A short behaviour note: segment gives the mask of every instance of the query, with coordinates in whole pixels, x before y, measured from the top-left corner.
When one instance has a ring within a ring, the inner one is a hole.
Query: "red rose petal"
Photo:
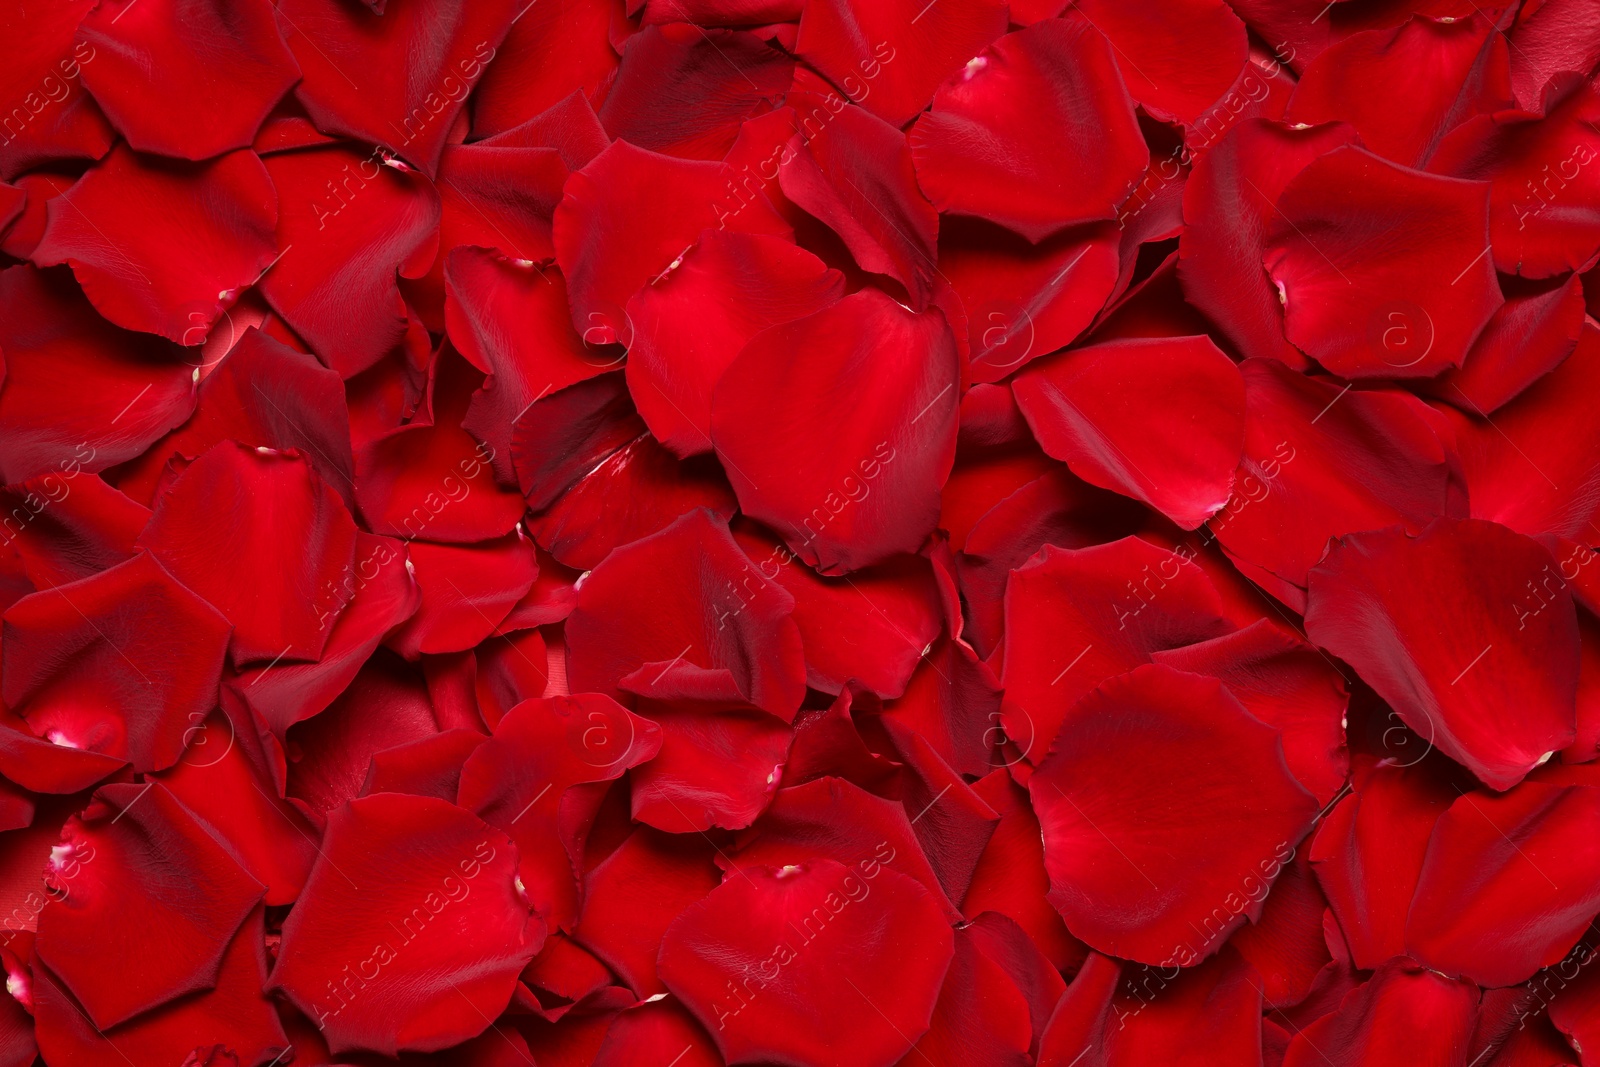
[[[1229,6],[1219,0],[1185,0],[1183,4],[1113,3],[1106,0],[1068,5],[1069,11],[1077,11],[1115,49],[1119,69],[1131,96],[1154,117],[1191,126],[1232,87],[1246,64],[1248,46],[1244,24]]]
[[[1600,790],[1587,786],[1560,786],[1531,781],[1500,797],[1480,791],[1461,794],[1434,826],[1406,927],[1406,943],[1414,958],[1435,970],[1472,979],[1483,986],[1506,986],[1527,981],[1538,969],[1558,963],[1582,934],[1600,903],[1594,888],[1600,881],[1600,854],[1590,830],[1600,813]]]
[[[991,0],[968,0],[925,8],[920,0],[808,0],[803,10],[795,51],[851,98],[895,126],[903,126],[929,103],[940,83],[1006,31],[1006,6]]]
[[[724,375],[713,400],[712,435],[745,513],[776,528],[799,556],[823,574],[843,573],[877,563],[897,552],[916,552],[937,521],[937,490],[954,462],[959,361],[949,325],[938,310],[914,315],[880,292],[862,291],[806,318],[768,329],[752,340]],[[795,350],[811,353],[805,365],[792,360]],[[805,466],[795,469],[796,454],[808,457]]]
[[[352,801],[331,814],[319,860],[285,926],[279,956],[266,989],[280,990],[321,1029],[333,1050],[365,1048],[391,1055],[400,1049],[433,1050],[456,1044],[480,1033],[511,998],[517,974],[544,942],[544,925],[530,913],[516,878],[517,850],[508,838],[467,811],[438,799],[381,794]],[[407,857],[402,865],[390,861],[395,854]]]
[[[440,214],[438,194],[421,176],[402,170],[379,151],[366,152],[338,145],[269,156],[265,161],[281,202],[277,234],[281,258],[263,277],[261,289],[268,302],[328,365],[347,378],[371,366],[403,339],[407,319],[395,276],[420,277],[434,258],[434,238]]]
[[[719,380],[750,339],[767,327],[807,316],[837,301],[844,294],[843,277],[809,252],[779,238],[718,230],[709,231],[683,256],[681,266],[634,294],[625,311],[634,331],[625,369],[628,387],[641,417],[659,442],[681,458],[711,450],[712,395]]]
[[[1117,277],[1116,234],[1108,225],[1069,230],[1037,244],[977,221],[948,217],[940,228],[939,269],[960,297],[967,316],[974,382],[1000,381],[1031,360],[1068,345],[1092,322],[1111,296]]]
[[[675,834],[714,828],[741,829],[754,822],[779,788],[792,732],[784,721],[745,702],[731,672],[677,664],[666,671],[647,665],[622,680],[621,687],[635,695],[637,712],[661,727],[661,751],[630,774],[633,819]]]
[[[528,700],[512,709],[496,727],[492,737],[472,753],[463,767],[459,802],[512,836],[520,852],[519,873],[535,909],[551,929],[572,930],[579,919],[580,894],[574,851],[579,826],[594,817],[599,795],[581,786],[614,780],[656,754],[661,746],[661,728],[599,694],[587,693],[576,696]]]
[[[1029,761],[1037,765],[1049,751],[1069,710],[1105,680],[1149,662],[1153,652],[1214,638],[1232,628],[1222,617],[1222,604],[1211,581],[1187,558],[1131,536],[1115,543],[1077,550],[1045,549],[1038,557],[1013,572],[1005,594],[1004,724],[1006,735],[1024,745]]]
[[[298,79],[299,68],[283,40],[271,4],[260,0],[223,4],[215,0],[163,0],[159,3],[100,4],[82,23],[78,45],[92,48],[97,61],[83,64],[83,82],[120,133],[137,150],[198,161],[249,145],[268,113]]]
[[[1106,682],[1069,712],[1053,747],[1028,784],[1042,823],[1053,901],[1074,934],[1096,948],[1153,965],[1191,964],[1216,952],[1223,938],[1258,908],[1247,896],[1252,881],[1271,884],[1309,826],[1318,805],[1286,769],[1278,731],[1257,721],[1218,682],[1151,664]]]
[[[1079,349],[1063,358],[1038,364],[1021,374],[1012,386],[1019,406],[1046,453],[1066,462],[1075,474],[1094,484],[1146,502],[1185,529],[1195,529],[1228,501],[1245,434],[1245,392],[1238,370],[1207,337],[1115,342]]]
[[[1509,110],[1478,116],[1451,133],[1429,164],[1429,170],[1461,178],[1491,182],[1491,245],[1498,270],[1540,279],[1589,266],[1600,251],[1600,223],[1592,206],[1600,191],[1600,168],[1590,166],[1600,154],[1600,136],[1593,124],[1600,115],[1600,99],[1582,78],[1569,74],[1553,79],[1546,88],[1538,113]]]
[[[1380,967],[1370,980],[1347,995],[1337,1009],[1293,1036],[1284,1059],[1284,1067],[1348,1067],[1429,1062],[1453,1063],[1463,1058],[1472,1027],[1478,991],[1468,982],[1446,978],[1421,967],[1405,957],[1397,957]]]
[[[1423,763],[1424,754],[1406,757],[1410,764],[1356,759],[1352,768],[1353,793],[1333,808],[1319,829],[1308,854],[1356,967],[1373,968],[1405,950],[1404,927],[1433,827],[1457,795],[1438,758]],[[1397,716],[1384,723],[1393,732],[1402,728]]]
[[[1489,188],[1486,184],[1438,178],[1392,164],[1349,144],[1334,150],[1307,165],[1285,188],[1266,238],[1264,261],[1285,306],[1286,335],[1290,341],[1329,370],[1347,377],[1428,377],[1461,364],[1476,337],[1502,302],[1488,253]],[[1368,242],[1382,235],[1382,255],[1372,255]]]
[[[1424,165],[1443,135],[1472,115],[1511,106],[1506,45],[1487,14],[1466,18],[1411,18],[1390,29],[1374,29],[1354,34],[1333,45],[1306,66],[1289,105],[1285,120],[1294,123],[1351,122],[1368,149],[1406,167]]]
[[[0,145],[0,176],[10,179],[40,163],[57,160],[101,158],[114,141],[114,131],[80,84],[83,68],[101,55],[88,41],[74,41],[80,22],[96,5],[89,0],[74,0],[64,4],[7,8],[3,36],[17,43],[6,66],[4,85],[0,98],[8,102],[6,138]]]
[[[1286,762],[1296,778],[1323,803],[1329,803],[1348,779],[1348,758],[1345,748],[1344,726],[1349,699],[1344,677],[1313,647],[1265,620],[1224,636],[1179,648],[1152,652],[1152,660],[1184,671],[1216,677],[1258,719],[1282,730]]]
[[[1183,187],[1183,231],[1180,237],[1177,269],[1185,299],[1203,311],[1246,357],[1278,359],[1298,369],[1306,360],[1285,338],[1283,306],[1260,264],[1267,230],[1277,212],[1276,204],[1288,182],[1314,159],[1354,138],[1353,128],[1341,123],[1298,129],[1259,118],[1240,122],[1197,161]]]
[[[621,681],[641,667],[656,664],[657,674],[678,663],[733,672],[742,696],[763,709],[791,722],[804,692],[804,670],[799,633],[790,618],[794,598],[773,583],[751,591],[742,580],[750,564],[722,523],[698,509],[657,533],[614,551],[583,581],[567,629],[569,678],[574,691],[618,694]]]
[[[1047,20],[1001,38],[937,92],[931,114],[919,120],[910,135],[919,181],[941,211],[990,219],[1036,242],[1069,225],[1116,218],[1117,209],[1148,163],[1148,153],[1116,66],[1113,45],[1085,20]]]
[[[1526,582],[1537,579],[1553,560],[1540,545],[1497,524],[1476,520],[1440,519],[1413,538],[1399,528],[1354,535],[1336,541],[1324,561],[1311,571],[1306,622],[1310,639],[1355,667],[1415,733],[1467,767],[1493,789],[1506,790],[1573,738],[1578,661],[1577,627],[1567,590],[1530,600]]]
[[[785,1059],[801,1062],[833,1062],[845,1067],[890,1067],[929,1025],[938,991],[953,954],[953,936],[933,897],[914,881],[894,871],[875,867],[872,874],[825,859],[781,868],[749,867],[685,911],[668,930],[662,944],[661,976],[712,1035],[725,1057],[736,1060]]]
[[[196,369],[183,361],[181,348],[157,338],[126,333],[101,320],[65,272],[41,272],[22,264],[0,273],[0,351],[4,351],[4,387],[0,394],[0,431],[8,440],[0,464],[5,482],[18,482],[37,475],[98,471],[135,457],[188,417],[195,404]],[[54,401],[69,390],[75,402],[59,412]]]
[[[239,291],[253,283],[275,258],[274,227],[278,217],[272,182],[260,160],[251,152],[234,152],[204,164],[157,163],[120,147],[49,205],[47,229],[31,257],[41,267],[69,263],[94,307],[118,326],[159,334],[187,346],[201,340]],[[175,233],[182,235],[181,269],[174,269],[171,242]]]
[[[831,229],[842,240],[862,270],[889,277],[902,287],[913,310],[925,309],[934,291],[938,214],[919,185],[911,151],[900,131],[862,107],[844,106],[836,97],[818,98],[796,95],[798,131],[779,157],[778,179],[783,195]]]
[[[355,561],[356,526],[333,488],[322,482],[300,454],[246,448],[230,442],[218,445],[188,466],[160,499],[138,544],[190,589],[204,597],[233,623],[232,656],[235,663],[286,658],[316,659],[330,636],[329,615],[336,617],[347,601],[338,595],[336,583]],[[329,586],[337,590],[331,599],[323,595]]]
[[[609,37],[612,19],[621,10],[616,0],[564,0],[559,4],[517,8],[511,28],[492,55],[472,100],[472,131],[475,137],[506,132],[578,91],[591,95],[617,68],[619,61]]]
[[[216,704],[218,684],[230,629],[227,620],[204,600],[181,585],[148,554],[143,554],[90,578],[24,597],[5,613],[3,647],[4,701],[40,734],[65,744],[129,760],[137,771],[159,770],[176,762],[191,736],[187,730],[204,719]]]
[[[689,159],[721,160],[732,145],[742,121],[754,113],[771,108],[782,97],[792,80],[793,60],[745,31],[709,30],[680,22],[663,26],[647,26],[629,40],[623,58],[597,113],[609,136],[644,149]]]
[[[731,169],[718,162],[680,160],[616,141],[568,180],[563,200],[555,212],[553,229],[557,260],[568,283],[573,324],[587,344],[632,343],[633,332],[623,310],[636,291],[675,268],[706,227],[720,224],[727,210],[720,208],[726,182],[734,178]],[[750,208],[735,215],[737,231],[789,236],[788,227],[759,196]]]
[[[168,790],[156,784],[104,786],[84,813],[64,826],[62,844],[54,847],[45,877],[55,892],[39,918],[38,956],[67,984],[99,1030],[190,993],[217,986],[227,944],[262,897],[263,888]],[[183,871],[181,878],[163,877],[163,871]]]
[[[711,845],[697,835],[670,834],[642,825],[584,878],[583,909],[573,936],[619,974],[641,998],[667,991],[655,972],[662,934],[679,914],[714,889],[720,880]]]
[[[303,73],[295,94],[321,131],[384,146],[432,177],[455,117],[504,38],[518,8],[509,0],[493,0],[466,8],[427,0],[397,0],[374,11],[357,5],[330,7],[311,0],[284,0],[277,12],[287,42]],[[384,60],[404,55],[404,63]]]

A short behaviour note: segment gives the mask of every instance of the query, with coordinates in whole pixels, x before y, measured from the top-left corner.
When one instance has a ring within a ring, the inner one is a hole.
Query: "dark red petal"
[[[320,824],[325,823],[327,814],[360,794],[376,754],[408,743],[417,742],[464,723],[449,720],[448,708],[433,703],[422,672],[385,650],[370,657],[339,697],[313,718],[288,728],[281,742],[274,738],[265,745],[275,766],[284,768],[285,793]]]
[[[69,263],[91,302],[110,321],[125,328],[155,333],[186,345],[198,343],[241,290],[252,284],[277,255],[274,235],[277,213],[273,184],[260,160],[252,152],[234,152],[204,164],[161,163],[118,147],[66,192],[49,203],[47,229],[31,257],[41,267]],[[182,256],[173,257],[173,233],[183,234]]]
[[[573,691],[618,694],[621,680],[641,667],[656,663],[658,673],[675,663],[732,671],[746,700],[788,721],[792,719],[805,690],[800,636],[791,618],[793,597],[771,581],[752,588],[747,580],[752,565],[723,525],[703,510],[689,513],[660,532],[613,551],[580,585],[577,605],[566,625],[569,676]]]
[[[754,567],[744,580],[747,586],[759,587],[767,581],[776,581],[795,598],[794,621],[799,629],[806,658],[808,685],[835,695],[852,679],[886,700],[899,697],[940,630],[940,608],[930,566],[920,558],[905,556],[843,579],[820,578],[778,541],[748,525],[736,531],[736,538]]]
[[[779,157],[778,178],[783,195],[831,229],[844,243],[860,269],[898,281],[914,310],[925,309],[934,292],[938,213],[919,185],[911,151],[902,132],[863,108],[845,105],[838,98],[793,94],[797,131]]]
[[[953,955],[953,936],[933,896],[909,877],[873,864],[870,870],[821,859],[780,868],[749,867],[684,912],[665,934],[661,956],[662,978],[712,1035],[726,1058],[742,1061],[770,1059],[838,1064],[842,1067],[891,1067],[929,1026],[939,989]]]
[[[361,792],[363,796],[379,793],[405,793],[454,801],[458,794],[460,773],[465,760],[486,738],[475,729],[452,729],[374,753]]]
[[[1264,619],[1248,627],[1209,641],[1152,653],[1152,660],[1184,671],[1216,677],[1258,719],[1282,730],[1286,762],[1299,781],[1323,803],[1330,802],[1348,778],[1348,756],[1345,746],[1345,719],[1349,696],[1343,676],[1317,649],[1285,632],[1282,628]]]
[[[1405,951],[1404,926],[1435,822],[1458,795],[1439,756],[1425,762],[1423,754],[1407,755],[1404,762],[1356,759],[1352,771],[1353,793],[1333,808],[1319,829],[1308,854],[1355,966],[1368,970]],[[1397,736],[1404,730],[1393,712],[1384,725]]]
[[[642,998],[667,991],[655,974],[662,933],[681,912],[705,896],[720,882],[711,844],[698,835],[668,834],[642,825],[585,877],[583,909],[573,936],[608,964]]]
[[[1405,166],[1423,166],[1443,135],[1472,115],[1511,106],[1506,46],[1489,16],[1480,12],[1469,18],[1411,18],[1390,29],[1374,29],[1352,35],[1333,45],[1306,66],[1284,117],[1293,123],[1350,122],[1371,151]]]
[[[156,338],[126,333],[102,321],[65,272],[42,272],[21,264],[0,273],[0,351],[4,352],[3,386],[0,390],[0,430],[8,444],[0,458],[0,473],[8,484],[39,475],[101,470],[134,457],[189,416],[195,402],[196,368],[183,362],[182,348]],[[72,405],[59,404],[63,395],[73,396]]]
[[[1118,962],[1091,951],[1068,988],[1059,1001],[1041,1038],[1038,1057],[1039,1067],[1105,1067],[1109,1061],[1106,1039],[1113,1009],[1113,997],[1121,978],[1121,966]]]
[[[1592,206],[1600,190],[1600,167],[1589,167],[1600,153],[1600,134],[1593,125],[1600,116],[1600,97],[1576,74],[1562,74],[1547,85],[1539,113],[1510,110],[1477,117],[1458,128],[1442,144],[1428,168],[1441,174],[1491,182],[1491,240],[1496,268],[1537,279],[1587,267],[1600,251],[1600,218]]]
[[[732,170],[719,162],[680,160],[616,141],[568,180],[563,200],[555,211],[553,232],[557,259],[568,282],[573,323],[587,344],[633,343],[624,308],[636,291],[675,268],[706,227],[720,224],[729,213],[721,207],[725,184],[734,177]],[[733,217],[737,231],[789,237],[789,228],[759,196],[753,204]]]
[[[730,232],[710,229],[683,257],[680,266],[636,293],[625,308],[633,333],[625,369],[628,387],[640,415],[658,441],[681,458],[711,450],[711,397],[719,380],[750,339],[767,327],[805,317],[837,301],[844,294],[844,278],[809,252],[779,238]]]
[[[1439,519],[1414,538],[1398,527],[1336,540],[1325,560],[1310,572],[1306,626],[1311,640],[1354,666],[1412,730],[1497,790],[1507,789],[1573,739],[1579,639],[1570,593],[1563,585],[1547,595],[1529,593],[1554,561],[1542,546],[1493,522]]]
[[[325,587],[317,593],[322,605],[347,599],[345,610],[337,615],[320,660],[315,663],[279,663],[247,668],[227,683],[230,693],[244,702],[265,727],[281,739],[290,726],[322,711],[346,688],[386,634],[412,616],[421,604],[422,592],[408,565],[407,550],[399,541],[358,532],[353,564],[331,589]]]
[[[377,13],[354,4],[330,8],[313,0],[284,0],[277,12],[286,40],[304,74],[295,94],[320,130],[369,144],[383,145],[432,177],[458,112],[504,38],[518,7],[509,0],[495,0],[466,7],[424,0],[399,3]]]
[[[803,9],[796,51],[849,97],[896,126],[903,126],[928,104],[939,84],[1006,31],[1006,6],[993,0],[971,0],[925,8],[921,0],[809,0]]]
[[[83,64],[83,82],[127,142],[137,150],[199,161],[249,144],[272,108],[298,79],[300,70],[281,37],[272,6],[267,0],[223,3],[219,0],[163,0],[159,4],[142,2],[101,4],[83,21],[78,40],[92,48],[98,61]]]
[[[1600,372],[1600,330],[1585,324],[1571,356],[1489,419],[1465,404],[1470,415],[1453,419],[1475,517],[1493,520],[1531,536],[1547,533],[1587,541],[1594,536],[1600,469],[1593,462],[1600,425],[1590,418],[1581,398],[1589,395]],[[1452,398],[1461,402],[1461,395],[1452,390]]]
[[[129,559],[135,551],[135,540],[150,518],[150,511],[92,474],[79,478],[80,472],[59,471],[0,489],[0,530],[17,553],[33,589],[42,589],[86,578]]]
[[[223,964],[224,949],[263,895],[263,888],[173,795],[159,784],[103,786],[82,816],[68,822],[45,874],[52,898],[39,915],[38,955],[64,981],[101,1031],[187,993],[216,987]]]
[[[1446,978],[1421,967],[1405,957],[1397,957],[1381,966],[1370,980],[1347,995],[1337,1010],[1309,1025],[1291,1040],[1283,1064],[1287,1067],[1399,1067],[1406,1064],[1463,1062],[1472,1027],[1478,991],[1468,982]]]
[[[1160,967],[1189,965],[1214,953],[1228,933],[1260,910],[1246,894],[1251,880],[1270,886],[1309,827],[1318,805],[1287,770],[1278,731],[1254,718],[1216,681],[1150,664],[1108,681],[1070,710],[1049,753],[1028,783],[1043,829],[1052,900],[1074,934],[1098,949]]]
[[[408,566],[422,592],[421,605],[416,614],[386,639],[390,646],[412,659],[420,653],[440,653],[467,650],[490,636],[529,589],[537,575],[537,564],[532,544],[519,529],[503,537],[470,545],[444,545],[418,541],[410,542]]]
[[[1332,959],[1323,933],[1327,904],[1307,859],[1301,854],[1290,863],[1268,894],[1268,888],[1255,878],[1243,885],[1248,897],[1267,896],[1259,921],[1240,928],[1230,942],[1259,975],[1262,997],[1268,1007],[1288,1007],[1306,998],[1320,972]]]
[[[1246,447],[1229,504],[1208,526],[1230,555],[1297,587],[1305,585],[1307,571],[1323,557],[1329,537],[1401,523],[1416,530],[1438,514],[1451,512],[1449,457],[1427,419],[1427,409],[1404,393],[1352,390],[1291,371],[1276,360],[1249,360],[1241,366],[1246,390]]]
[[[511,28],[493,54],[472,101],[472,131],[475,138],[512,129],[578,91],[590,96],[616,70],[619,61],[609,37],[613,16],[620,10],[616,0],[567,0],[560,5],[548,4],[541,7],[519,7]]]
[[[232,348],[200,383],[194,415],[181,428],[159,441],[135,461],[118,470],[117,484],[123,491],[143,502],[151,503],[173,455],[193,460],[217,444],[230,439],[248,446],[298,450],[326,484],[349,503],[353,489],[349,419],[342,380],[312,356],[284,345],[257,327],[246,329]]]
[[[512,709],[497,725],[493,736],[473,753],[463,767],[459,802],[512,836],[520,853],[519,873],[536,911],[552,929],[572,930],[579,918],[580,891],[577,863],[581,855],[579,828],[594,817],[599,797],[584,784],[613,781],[660,751],[661,731],[655,723],[629,712],[608,697],[589,693],[574,696],[528,700]]]
[[[1090,483],[1146,502],[1186,530],[1196,528],[1227,502],[1245,438],[1245,390],[1237,368],[1206,336],[1142,341],[1115,341],[1082,349],[1028,369],[1012,384],[1017,402],[1043,449]]]
[[[266,988],[281,991],[320,1028],[334,1051],[364,1048],[392,1055],[399,1049],[434,1050],[477,1036],[510,1000],[518,973],[544,942],[544,925],[531,913],[516,879],[517,851],[511,840],[467,811],[434,798],[381,794],[352,801],[331,813],[320,856],[300,900],[285,923],[278,959]]]
[[[268,969],[263,913],[258,907],[226,945],[217,947],[222,956],[215,988],[138,1017],[105,1033],[94,1028],[59,978],[38,961],[33,968],[36,1018],[43,1056],[63,1067],[97,1067],[110,1062],[207,1064],[192,1054],[219,1044],[239,1058],[235,1062],[269,1062],[274,1055],[283,1057],[289,1044],[271,998],[260,990]],[[210,1061],[214,1067],[233,1067],[228,1058]]]
[[[1118,273],[1116,231],[1105,225],[1064,232],[1038,244],[976,220],[949,218],[940,227],[939,269],[960,297],[967,316],[974,382],[999,381],[1029,361],[1070,344],[1093,321],[1111,295]]]
[[[1299,369],[1305,358],[1285,339],[1283,306],[1261,266],[1264,241],[1280,195],[1291,178],[1318,156],[1354,138],[1354,129],[1342,123],[1299,129],[1260,118],[1240,122],[1196,162],[1183,188],[1184,231],[1180,236],[1177,268],[1185,299],[1204,312],[1243,355],[1254,358],[1275,358]]]
[[[1043,842],[1037,817],[1029,804],[1026,791],[1013,782],[1006,768],[999,768],[972,785],[974,789],[1001,817],[977,865],[963,903],[963,912],[970,918],[980,918],[986,911],[1006,916],[1017,924],[1058,971],[1070,972],[1082,962],[1087,949],[1068,932],[1059,915],[1047,900],[1049,882],[1044,863]]]
[[[230,626],[220,613],[180,584],[145,552],[91,578],[27,596],[8,609],[4,619],[3,700],[41,736],[59,738],[59,742],[129,760],[137,771],[159,770],[177,761],[189,739],[188,728],[203,720],[217,704],[218,687]]]
[[[516,482],[512,461],[512,426],[535,401],[613,368],[617,356],[585,345],[570,323],[565,280],[555,267],[519,263],[480,248],[458,248],[448,254],[443,271],[447,289],[445,313],[451,343],[469,362],[489,375],[472,399],[460,426],[490,447],[492,467],[502,482]]]
[[[97,106],[78,83],[86,66],[102,55],[91,43],[74,41],[79,24],[96,5],[90,0],[74,0],[68,3],[37,7],[31,5],[6,8],[0,33],[15,43],[7,63],[0,98],[8,101],[10,126],[0,149],[0,176],[9,179],[40,163],[56,160],[101,158],[114,141],[114,133]]]
[[[797,554],[824,575],[842,573],[878,563],[896,552],[916,552],[937,521],[938,491],[954,463],[959,365],[954,336],[940,311],[914,315],[877,290],[863,290],[806,319],[768,329],[752,340],[725,374],[713,401],[712,436],[745,512],[777,529]],[[795,350],[810,353],[804,364],[793,360]],[[796,454],[809,457],[803,469],[794,467]]]
[[[1046,20],[999,39],[936,93],[931,114],[918,120],[910,135],[919,181],[940,211],[985,218],[1007,227],[1036,242],[1068,225],[1116,218],[1117,209],[1146,166],[1149,157],[1109,41],[1086,20]]]
[[[967,607],[964,637],[982,655],[993,653],[1002,635],[1005,591],[1011,571],[1023,565],[1045,545],[1078,548],[1114,540],[1145,527],[1150,512],[1130,499],[1088,485],[1059,464],[1052,464],[1040,454],[1040,460],[1054,468],[1007,492],[973,525],[962,552],[956,558],[956,572]]]
[[[1033,1067],[1029,1052],[1032,1039],[1029,1005],[1002,964],[984,953],[974,926],[956,929],[953,957],[933,1013],[931,1029],[918,1041],[910,1060],[938,1065],[981,1063],[995,1067]]]
[[[911,816],[900,803],[875,796],[843,780],[829,777],[781,790],[757,826],[740,834],[737,851],[718,855],[718,863],[733,878],[752,866],[778,867],[827,859],[865,872],[888,865],[922,883],[940,902],[950,920],[958,920],[961,914],[946,899],[938,876],[921,848]]]
[[[269,156],[265,162],[281,200],[277,237],[281,258],[262,278],[262,295],[327,364],[347,378],[375,363],[404,337],[407,319],[395,276],[420,277],[434,258],[434,241],[440,215],[439,196],[427,180],[393,165],[379,150],[366,153],[338,145]]]
[[[1591,829],[1600,814],[1600,788],[1528,782],[1499,797],[1480,790],[1460,795],[1434,827],[1406,926],[1406,946],[1415,959],[1442,973],[1464,976],[1485,986],[1506,986],[1524,982],[1539,969],[1559,962],[1575,944],[1600,906],[1600,852]]]
[[[41,793],[78,793],[114,773],[126,764],[126,760],[101,753],[56,744],[28,732],[19,724],[18,729],[8,726],[0,730],[0,775],[28,790]]]
[[[1116,50],[1117,65],[1132,97],[1153,116],[1191,127],[1232,88],[1247,63],[1248,46],[1244,22],[1221,0],[1186,0],[1182,4],[1116,3],[1111,0],[1094,0],[1068,5],[1068,12],[1077,11]]]
[[[1043,761],[1070,709],[1105,680],[1149,662],[1153,652],[1214,638],[1233,628],[1222,617],[1223,606],[1213,584],[1189,556],[1171,552],[1133,537],[1076,551],[1048,547],[1031,561],[1013,572],[1005,594],[1005,656],[1001,679],[1006,689],[1005,734],[1022,745],[1030,763]]]
[[[721,160],[732,145],[742,121],[758,111],[770,110],[789,88],[795,61],[751,33],[703,28],[681,14],[682,23],[646,27],[628,40],[621,64],[597,113],[609,136],[652,151],[690,159]]]
[[[614,549],[661,530],[686,513],[703,508],[725,522],[737,511],[735,496],[721,470],[709,458],[682,462],[644,433],[606,457],[548,509],[527,521],[528,530],[562,564],[577,569],[593,569]]]
[[[1536,106],[1553,72],[1590,70],[1600,58],[1600,46],[1586,33],[1594,14],[1593,4],[1588,0],[1549,0],[1518,12],[1512,31],[1515,46],[1510,53],[1511,78],[1519,104],[1529,109]]]
[[[331,486],[320,480],[302,455],[224,442],[188,466],[159,500],[138,543],[186,586],[206,599],[233,623],[232,656],[234,663],[279,659],[318,659],[329,638],[332,623],[349,599],[336,585],[355,561],[356,524]]]
[[[1476,337],[1502,302],[1489,252],[1489,185],[1441,178],[1394,165],[1360,148],[1346,144],[1313,161],[1287,184],[1266,234],[1263,260],[1284,304],[1287,339],[1331,371],[1346,377],[1430,377],[1449,367],[1460,366]],[[1383,254],[1373,254],[1373,243],[1381,234]]]
[[[1177,974],[1177,967],[1130,969],[1111,1004],[1117,1023],[1107,1042],[1109,1067],[1139,1067],[1155,1063],[1199,1067],[1223,1063],[1260,1063],[1262,990],[1255,970],[1230,946],[1200,966]]]
[[[491,463],[497,454],[492,446],[477,440],[461,427],[476,389],[483,380],[477,371],[452,353],[442,351],[436,362],[428,408],[406,423],[356,451],[356,502],[369,529],[379,534],[457,543],[487,540],[505,535],[515,527],[526,507],[521,494],[498,484]]]
[[[592,1067],[628,1067],[643,1058],[670,1063],[675,1055],[682,1062],[674,1067],[723,1067],[723,1061],[710,1037],[684,1008],[671,1001],[650,1001],[619,1014],[607,1031],[605,1040],[595,1055]]]
[[[963,774],[983,775],[1016,756],[1004,747],[1009,740],[1001,726],[1001,688],[994,673],[963,640],[945,639],[931,640],[923,650],[903,694],[883,710],[885,725],[893,724],[912,732],[929,745],[948,766]]]
[[[636,710],[661,728],[661,751],[630,774],[633,819],[675,834],[714,828],[741,829],[753,823],[770,801],[782,776],[792,732],[784,721],[745,702],[733,674],[725,669],[709,670],[681,663],[664,670],[646,665],[620,681],[621,688],[637,697]]]
[[[269,792],[273,788],[250,761],[230,719],[219,712],[190,728],[186,756],[159,778],[162,785],[184,804],[252,877],[266,886],[264,901],[269,907],[290,904],[297,898],[316,857],[316,839],[303,816],[292,805]]]
[[[1529,282],[1503,277],[1500,283],[1506,299],[1475,342],[1461,370],[1451,370],[1424,385],[1425,392],[1485,418],[1557,367],[1575,349],[1583,328],[1585,313],[1580,278],[1571,274],[1563,279]]]

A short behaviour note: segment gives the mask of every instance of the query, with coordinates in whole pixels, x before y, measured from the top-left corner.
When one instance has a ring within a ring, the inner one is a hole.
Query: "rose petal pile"
[[[0,505],[0,1067],[725,1067],[1600,1067],[1600,325],[1600,5],[1583,0],[51,0],[0,10]]]

